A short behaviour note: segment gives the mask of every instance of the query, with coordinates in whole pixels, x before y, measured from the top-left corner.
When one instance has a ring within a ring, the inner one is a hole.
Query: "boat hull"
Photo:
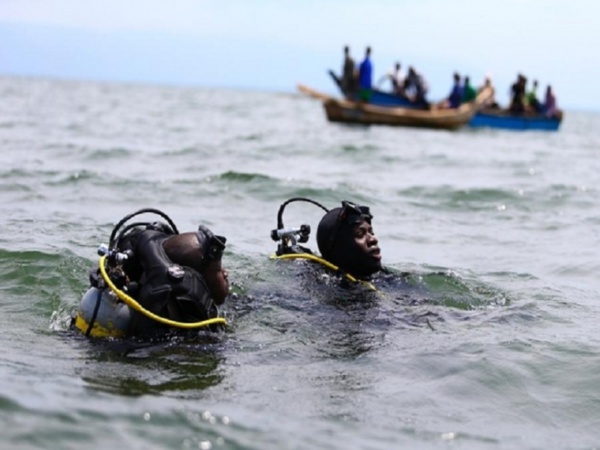
[[[351,123],[369,125],[384,125],[414,127],[441,129],[456,129],[467,124],[475,112],[469,111],[463,113],[449,114],[436,114],[435,112],[415,110],[400,108],[392,108],[380,107],[352,102],[332,99],[324,102],[324,106],[327,118],[331,122]]]
[[[556,117],[549,117],[539,114],[530,114],[526,113],[517,115],[506,110],[484,110],[477,113],[469,123],[469,127],[485,127],[512,130],[528,130],[557,131],[562,121],[562,112]]]
[[[380,106],[367,103],[334,98],[299,83],[297,87],[300,92],[311,97],[322,101],[327,118],[331,122],[348,123],[370,125],[384,125],[444,129],[452,130],[465,126],[489,99],[493,93],[491,89],[485,89],[480,92],[474,101],[466,103],[455,109],[443,108],[422,109]]]
[[[444,129],[452,130],[464,126],[470,121],[485,102],[492,94],[492,90],[484,89],[473,102],[466,103],[455,109],[442,109],[420,110],[408,108],[395,108],[378,106],[366,103],[348,101],[331,98],[327,99],[323,103],[327,119],[332,122],[350,123],[370,125],[384,125]]]

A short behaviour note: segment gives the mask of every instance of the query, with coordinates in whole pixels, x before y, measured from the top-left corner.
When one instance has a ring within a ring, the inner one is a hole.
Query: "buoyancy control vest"
[[[218,317],[218,310],[210,294],[209,288],[201,274],[193,268],[176,264],[169,258],[164,249],[163,244],[172,234],[159,229],[152,228],[142,229],[137,228],[132,230],[120,239],[116,246],[130,255],[120,266],[124,280],[124,288],[142,308],[159,317],[181,323],[197,323]],[[103,281],[99,269],[91,273],[90,278],[92,285],[83,297],[74,321],[75,326],[88,336],[100,337],[149,336],[162,333],[172,327],[155,320],[147,314],[131,308],[119,299],[118,292],[110,288]],[[210,327],[215,330],[215,323]]]
[[[179,322],[198,322],[217,317],[218,311],[213,301],[208,287],[202,275],[197,271],[189,267],[176,264],[168,257],[164,249],[163,244],[170,236],[156,230],[143,230],[138,234],[133,251],[142,270],[138,283],[140,287],[137,297],[140,304],[155,314]],[[142,335],[151,334],[157,331],[167,329],[166,325],[160,324],[135,310],[132,315],[130,332],[135,335]]]

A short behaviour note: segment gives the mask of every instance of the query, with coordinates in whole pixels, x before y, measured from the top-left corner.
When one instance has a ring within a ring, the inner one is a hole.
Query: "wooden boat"
[[[498,108],[484,108],[475,115],[468,124],[472,127],[485,127],[514,130],[533,130],[554,131],[558,130],[563,118],[563,112],[560,110],[556,116],[549,117],[543,114],[526,112],[524,113],[515,113],[506,109]]]
[[[491,90],[482,91],[474,102],[464,104],[456,109],[432,109],[428,110],[397,107],[388,107],[345,100],[339,100],[327,94],[315,90],[299,83],[297,87],[298,91],[315,99],[323,101],[327,117],[330,121],[335,122],[370,124],[377,124],[418,127],[448,129],[455,129],[467,124],[492,94]]]
[[[491,89],[483,89],[473,102],[466,103],[455,109],[433,109],[427,110],[398,107],[386,107],[351,101],[332,98],[326,99],[323,103],[328,120],[332,122],[355,123],[369,125],[373,124],[443,129],[457,129],[469,123],[477,112],[492,95]]]
[[[485,109],[478,111],[468,124],[470,127],[484,127],[514,130],[535,130],[554,131],[558,130],[563,118],[563,112],[561,111],[554,117],[548,117],[542,114],[524,113],[526,114],[515,114],[505,109]],[[399,107],[415,109],[422,109],[422,105],[415,104],[406,98],[395,94],[373,89],[369,104],[386,107]],[[350,94],[344,93],[340,79],[331,69],[329,73],[342,94],[348,100],[359,101],[357,93]]]

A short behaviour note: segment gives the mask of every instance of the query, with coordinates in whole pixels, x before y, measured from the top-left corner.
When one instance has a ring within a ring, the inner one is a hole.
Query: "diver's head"
[[[342,201],[342,207],[330,210],[320,221],[317,231],[317,242],[321,256],[350,274],[359,277],[366,277],[382,269],[381,256],[377,238],[374,234],[371,224],[372,217],[368,207],[356,205],[350,202]]]
[[[164,242],[164,248],[167,255],[174,263],[189,267],[199,272],[206,282],[215,303],[219,305],[223,303],[229,291],[228,272],[223,268],[221,259],[225,248],[226,238],[222,236],[216,236],[207,228],[200,225],[198,231],[178,234],[170,237]]]

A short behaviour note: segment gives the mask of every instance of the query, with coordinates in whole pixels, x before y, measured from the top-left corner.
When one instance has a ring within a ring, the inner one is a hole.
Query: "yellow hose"
[[[291,253],[293,254],[275,255],[271,256],[271,259],[306,259],[318,262],[334,271],[338,271],[339,267],[324,259],[315,255],[308,253]],[[342,272],[345,277],[350,281],[355,283],[359,282],[363,284],[373,290],[377,292],[377,288],[371,283],[363,280],[360,280],[349,274],[344,272]]]
[[[121,300],[128,306],[149,318],[154,320],[162,324],[185,329],[193,329],[215,324],[227,324],[226,319],[219,317],[197,322],[190,322],[192,323],[174,321],[157,315],[147,310],[142,306],[133,298],[116,287],[106,272],[105,265],[106,256],[102,256],[100,259],[99,266],[102,277],[105,282],[118,297]]]

